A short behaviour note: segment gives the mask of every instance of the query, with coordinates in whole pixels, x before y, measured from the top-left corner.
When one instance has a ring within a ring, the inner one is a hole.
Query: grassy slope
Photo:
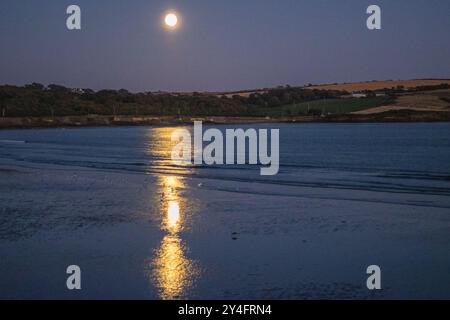
[[[382,105],[389,104],[390,102],[388,97],[372,97],[368,98],[361,98],[339,99],[318,100],[296,104],[272,108],[267,108],[262,110],[262,113],[268,116],[287,116],[304,115],[314,111],[325,114],[344,114],[380,106]]]
[[[375,90],[379,90],[401,86],[409,88],[415,88],[421,86],[431,86],[443,84],[450,84],[450,79],[418,79],[416,80],[397,80],[375,81],[364,82],[350,83],[332,84],[318,85],[309,87],[309,89],[336,90],[344,90],[350,92],[356,91]]]

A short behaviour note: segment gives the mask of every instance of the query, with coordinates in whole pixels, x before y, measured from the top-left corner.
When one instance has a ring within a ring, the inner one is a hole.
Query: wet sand
[[[365,194],[354,194],[356,200],[334,200],[323,190],[308,190],[301,196],[275,196],[252,194],[230,189],[213,181],[160,176],[77,170],[20,167],[15,171],[1,171],[0,188],[1,213],[0,248],[1,254],[0,298],[69,298],[208,299],[264,299],[433,298],[450,298],[449,275],[450,218],[447,209],[359,201]],[[383,265],[383,291],[370,293],[365,287],[365,268],[371,264]],[[70,292],[65,289],[65,269],[70,263],[82,267],[83,283],[81,292]],[[265,186],[240,184],[241,189],[268,191]]]

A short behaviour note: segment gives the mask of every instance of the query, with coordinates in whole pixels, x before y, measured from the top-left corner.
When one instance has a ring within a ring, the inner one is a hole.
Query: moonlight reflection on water
[[[183,200],[179,190],[185,187],[183,182],[183,178],[171,175],[161,176],[159,185],[161,198],[160,204],[162,217],[161,228],[167,233],[162,240],[153,260],[153,272],[152,277],[159,291],[160,299],[169,300],[182,298],[188,289],[194,285],[194,280],[198,273],[195,263],[186,257],[187,248],[180,234],[183,229],[183,224],[186,218],[186,214],[183,210]],[[155,130],[152,134],[159,134],[163,140],[169,138],[172,130],[165,129]],[[171,151],[170,143],[159,145],[160,149],[163,145],[165,150],[159,149],[159,152],[167,153]]]

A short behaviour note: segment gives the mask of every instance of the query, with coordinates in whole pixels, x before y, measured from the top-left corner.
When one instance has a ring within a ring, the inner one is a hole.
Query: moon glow
[[[170,13],[165,16],[165,21],[164,19],[166,26],[167,26],[171,28],[175,28],[177,26],[178,22],[178,18],[174,13]]]

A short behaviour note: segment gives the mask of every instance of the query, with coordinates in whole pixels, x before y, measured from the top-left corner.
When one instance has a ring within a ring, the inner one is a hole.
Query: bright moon
[[[176,15],[172,13],[168,14],[167,14],[165,18],[165,24],[170,27],[175,27],[178,23],[178,19]]]

